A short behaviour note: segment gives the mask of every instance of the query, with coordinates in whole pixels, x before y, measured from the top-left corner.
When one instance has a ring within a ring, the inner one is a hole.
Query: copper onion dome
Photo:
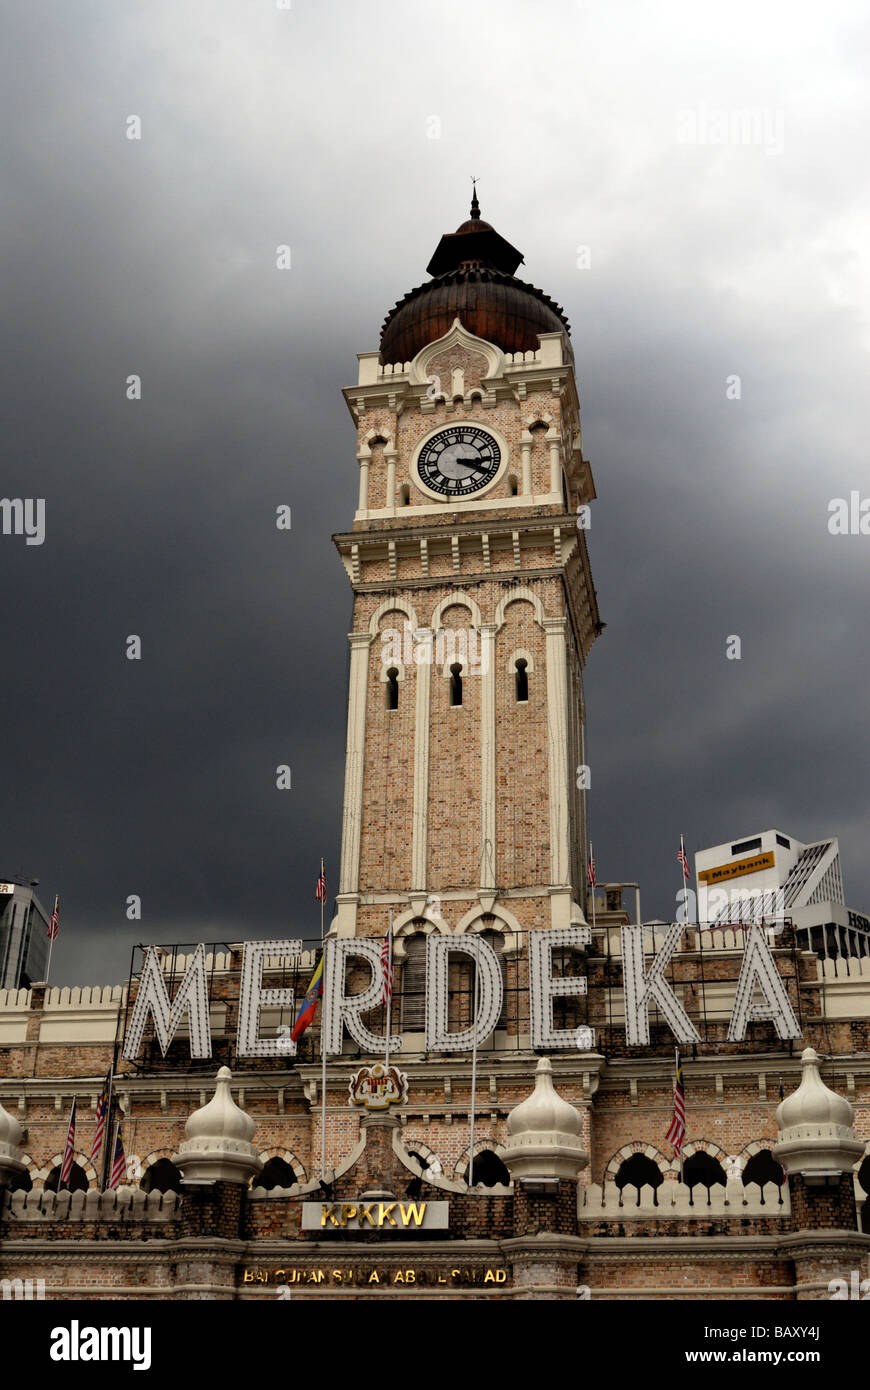
[[[522,254],[482,219],[475,189],[469,219],[461,224],[455,233],[443,235],[427,268],[432,279],[407,293],[387,315],[381,332],[380,353],[382,364],[411,361],[424,346],[447,333],[457,316],[467,330],[493,343],[508,353],[538,349],[538,334],[571,329],[561,307],[536,287],[516,278],[515,272],[523,260]]]

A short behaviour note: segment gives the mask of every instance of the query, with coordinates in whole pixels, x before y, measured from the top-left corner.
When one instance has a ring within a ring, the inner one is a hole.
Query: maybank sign
[[[709,869],[698,871],[698,882],[710,885],[751,874],[775,867],[775,856],[773,852],[768,852]]]
[[[505,995],[500,960],[488,943],[476,935],[433,935],[426,938],[425,979],[425,1050],[430,1053],[467,1053],[482,1046],[497,1027]],[[379,1008],[387,988],[381,938],[335,938],[326,940],[323,957],[320,1043],[324,1056],[341,1055],[348,1034],[365,1054],[400,1053],[403,1036],[372,1033],[365,1017]],[[198,944],[172,1001],[169,996],[158,947],[145,947],[135,1000],[125,1032],[122,1054],[129,1061],[137,1058],[149,1020],[164,1057],[178,1028],[186,1019],[191,1058],[209,1058],[212,1054],[207,963],[204,944]],[[701,1043],[701,1036],[665,974],[686,927],[677,921],[667,929],[658,952],[650,953],[648,929],[639,924],[620,927],[626,1040],[632,1046],[650,1042],[649,1011],[653,1004],[680,1043]],[[528,937],[529,1027],[532,1049],[539,1051],[591,1051],[596,1044],[592,1028],[557,1028],[554,1024],[554,1000],[587,994],[586,976],[560,976],[554,967],[553,952],[558,949],[584,950],[591,942],[590,927],[580,924],[563,928],[532,930]],[[236,1057],[293,1057],[298,1047],[292,1036],[260,1037],[260,1018],[263,1008],[296,1009],[293,987],[265,987],[262,974],[278,960],[302,955],[301,941],[247,941],[242,948]],[[728,1030],[728,1041],[741,1042],[751,1021],[771,1022],[781,1040],[803,1036],[763,928],[749,927]],[[475,965],[475,1015],[468,1028],[450,1031],[449,963],[451,955],[468,957]],[[347,988],[362,965],[369,973],[369,982],[361,989]]]

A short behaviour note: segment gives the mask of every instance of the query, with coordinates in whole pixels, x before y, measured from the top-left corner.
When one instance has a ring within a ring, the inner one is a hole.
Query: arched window
[[[510,496],[517,496],[519,491],[517,475],[510,474],[508,478],[508,488]]]
[[[647,1184],[654,1189],[654,1204],[658,1205],[655,1191],[660,1185],[662,1181],[662,1175],[656,1163],[646,1155],[641,1153],[637,1153],[622,1162],[617,1173],[615,1181],[617,1188],[621,1191],[627,1186],[633,1187],[637,1189],[639,1199],[640,1189]]]
[[[528,702],[529,687],[527,667],[528,665],[526,658],[517,658],[515,665],[515,680],[516,702]]]
[[[401,968],[401,1025],[403,1030],[412,1032],[423,1031],[425,1024],[425,974],[426,936],[421,932],[406,939],[404,943],[405,959]]]
[[[409,485],[405,484],[400,487],[400,506],[408,506],[410,503],[410,490]]]
[[[486,1149],[474,1155],[472,1181],[474,1186],[494,1187],[510,1185],[510,1175],[506,1166],[492,1150]]]
[[[756,1182],[763,1190],[764,1184],[773,1182],[779,1186],[785,1181],[785,1173],[781,1166],[775,1159],[769,1149],[764,1149],[750,1156],[744,1168],[742,1178],[744,1186]]]
[[[27,1168],[13,1175],[12,1179],[8,1184],[8,1190],[12,1192],[19,1191],[31,1191],[33,1185],[31,1175]]]
[[[140,1188],[146,1192],[155,1192],[165,1193],[170,1191],[181,1193],[181,1172],[169,1159],[164,1157],[158,1160],[146,1169],[140,1181]]]
[[[451,675],[450,680],[450,702],[451,706],[461,706],[463,702],[462,679],[462,666],[455,662],[450,668]]]
[[[279,1188],[285,1189],[294,1186],[297,1181],[293,1168],[287,1161],[278,1155],[269,1159],[264,1166],[260,1174],[254,1181],[255,1185],[268,1190]]]
[[[60,1183],[61,1165],[56,1165],[51,1171],[46,1179],[44,1186],[46,1191],[56,1192],[61,1191],[87,1191],[89,1187],[89,1181],[84,1169],[77,1162],[73,1162],[69,1179],[61,1185]]]
[[[697,1186],[706,1189],[706,1200],[709,1205],[709,1191],[716,1185],[725,1185],[726,1180],[725,1175],[720,1163],[706,1152],[699,1150],[686,1159],[683,1166],[683,1181],[694,1191]]]
[[[398,668],[392,667],[387,670],[386,693],[386,709],[395,711],[398,707],[399,692],[398,675]]]

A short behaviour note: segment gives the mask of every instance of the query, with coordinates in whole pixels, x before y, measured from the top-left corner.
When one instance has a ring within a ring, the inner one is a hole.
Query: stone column
[[[350,633],[350,665],[345,779],[340,878],[339,894],[354,894],[358,891],[362,806],[369,653],[372,637],[367,633]]]
[[[778,1106],[776,1118],[781,1137],[772,1152],[788,1173],[791,1208],[790,1230],[781,1243],[782,1253],[794,1263],[797,1300],[830,1300],[836,1279],[851,1288],[855,1271],[858,1284],[864,1276],[870,1245],[870,1236],[858,1233],[852,1169],[864,1153],[864,1144],[856,1138],[852,1125],[853,1111],[849,1102],[828,1088],[820,1077],[818,1056],[812,1047],[802,1053],[803,1076],[799,1088]]]
[[[589,1161],[580,1138],[582,1119],[576,1108],[561,1098],[553,1087],[551,1062],[545,1057],[538,1061],[534,1093],[507,1116],[508,1144],[499,1152],[514,1181],[514,1237],[501,1243],[512,1270],[512,1281],[516,1300],[576,1300],[586,1243],[578,1236],[577,1193],[577,1174]]]
[[[481,804],[480,815],[481,855],[480,888],[484,890],[494,890],[496,885],[496,704],[495,637],[498,626],[494,623],[482,623],[480,627],[481,649]]]
[[[550,879],[552,887],[562,887],[568,883],[568,855],[567,714],[566,617],[543,618],[546,638],[549,800],[550,846]]]
[[[244,1251],[243,1233],[244,1205],[248,1181],[263,1167],[251,1140],[255,1127],[254,1121],[234,1103],[230,1090],[231,1072],[227,1067],[219,1068],[215,1095],[207,1105],[193,1112],[185,1125],[186,1138],[172,1159],[182,1172],[181,1234],[176,1246],[174,1281],[176,1298],[195,1300],[235,1298],[235,1269]]]

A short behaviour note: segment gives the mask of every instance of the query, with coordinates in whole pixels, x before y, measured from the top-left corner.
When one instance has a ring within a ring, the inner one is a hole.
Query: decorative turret
[[[17,1120],[0,1105],[0,1189],[7,1187],[15,1176],[27,1167],[22,1161],[22,1149],[23,1131]]]
[[[185,1126],[186,1139],[172,1160],[182,1171],[185,1184],[203,1184],[221,1181],[243,1184],[261,1171],[262,1164],[251,1141],[255,1128],[254,1120],[235,1104],[230,1091],[231,1070],[224,1066],[219,1069],[215,1095],[209,1103],[191,1114]]]
[[[457,317],[468,331],[491,342],[508,353],[538,350],[540,333],[562,332],[567,355],[571,354],[568,322],[560,306],[536,287],[515,277],[524,256],[482,218],[475,190],[470,215],[454,232],[443,235],[426,269],[433,278],[408,292],[389,312],[383,326],[380,347],[381,363],[410,362],[422,347],[446,334]]]
[[[789,1175],[800,1174],[811,1186],[851,1170],[864,1152],[864,1144],[858,1140],[852,1127],[853,1109],[850,1103],[830,1089],[820,1077],[818,1054],[811,1046],[802,1052],[803,1075],[800,1086],[777,1107],[776,1118],[781,1138],[772,1150]]]
[[[553,1086],[550,1058],[542,1057],[537,1064],[534,1092],[511,1111],[507,1119],[508,1143],[499,1153],[515,1181],[573,1179],[589,1160],[580,1138],[581,1116],[577,1109],[558,1095]]]

